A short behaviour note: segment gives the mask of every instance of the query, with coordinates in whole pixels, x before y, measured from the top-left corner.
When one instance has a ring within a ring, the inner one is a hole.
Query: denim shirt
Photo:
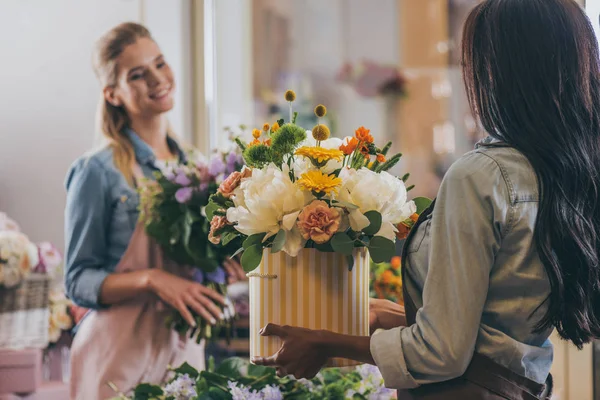
[[[82,156],[73,163],[67,174],[66,180],[67,198],[65,212],[65,284],[68,297],[79,306],[95,309],[100,308],[99,295],[101,286],[107,276],[114,272],[130,241],[139,216],[139,198],[136,189],[130,186],[123,175],[116,167],[113,161],[113,153],[111,147],[106,147],[94,153]],[[155,153],[132,129],[124,131],[133,145],[136,159],[146,178],[153,178],[153,172],[157,170]],[[173,139],[167,137],[168,145],[178,156],[181,161],[185,161],[185,154]]]
[[[399,389],[415,388],[420,385],[448,380],[461,376],[469,366],[474,350],[515,372],[539,383],[545,383],[552,363],[553,349],[549,339],[552,329],[539,333],[532,332],[547,310],[546,298],[550,295],[550,284],[544,267],[537,253],[533,237],[539,200],[536,174],[528,161],[520,152],[488,138],[474,150],[454,163],[443,179],[433,213],[427,221],[421,224],[408,245],[406,260],[409,278],[403,282],[418,309],[415,325],[377,332],[371,339],[371,353],[382,373],[387,387]]]

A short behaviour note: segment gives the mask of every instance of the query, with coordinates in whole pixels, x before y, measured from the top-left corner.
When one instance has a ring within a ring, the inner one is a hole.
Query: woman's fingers
[[[209,313],[201,302],[200,302],[195,298],[191,296],[186,296],[185,301],[190,308],[198,315],[202,318],[207,321],[212,325],[216,325],[216,318]]]
[[[197,301],[201,303],[207,311],[211,314],[218,320],[223,320],[225,317],[223,311],[210,299],[206,297],[201,294],[197,294],[196,297]]]
[[[209,288],[201,285],[198,285],[199,289],[201,293],[202,294],[211,298],[216,301],[222,305],[226,305],[226,300],[224,296]]]
[[[174,303],[176,304],[172,304],[191,327],[196,327],[196,323],[191,313],[184,302],[181,300],[178,301]]]

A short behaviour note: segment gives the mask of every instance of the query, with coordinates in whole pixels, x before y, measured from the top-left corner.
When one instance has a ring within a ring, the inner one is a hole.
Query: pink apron
[[[71,352],[71,363],[70,396],[72,400],[104,400],[118,395],[108,386],[108,382],[112,382],[120,392],[127,394],[138,384],[143,382],[158,384],[167,380],[169,366],[177,367],[186,362],[201,371],[205,367],[204,342],[199,344],[166,326],[165,319],[173,311],[153,295],[148,295],[123,303],[114,305],[107,309],[93,311],[83,320],[73,341]],[[116,272],[124,272],[155,268],[167,269],[160,246],[146,234],[143,226],[139,223],[136,227],[125,253],[116,268]]]

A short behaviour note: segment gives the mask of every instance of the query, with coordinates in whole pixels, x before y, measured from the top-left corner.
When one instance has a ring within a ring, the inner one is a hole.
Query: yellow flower
[[[255,139],[258,139],[261,135],[261,131],[258,129],[253,129],[253,130],[252,134]]]
[[[310,159],[315,163],[320,164],[334,159],[338,161],[342,161],[344,154],[341,150],[335,149],[327,149],[320,147],[310,147],[304,146],[296,150],[295,155],[306,157]]]
[[[289,102],[291,102],[295,101],[296,97],[296,93],[292,90],[287,90],[285,93],[285,100]]]
[[[327,110],[325,106],[321,104],[320,104],[315,108],[314,112],[316,116],[320,118],[325,116],[327,112]]]
[[[303,174],[299,180],[297,181],[302,189],[318,193],[323,193],[328,194],[332,192],[337,193],[338,187],[342,184],[342,180],[334,175],[325,175],[319,170],[314,171],[309,171]]]
[[[275,122],[271,127],[271,132],[275,132],[280,129],[280,126],[278,122]]]
[[[266,122],[263,126],[263,131],[268,132],[270,129],[270,125],[267,123]]]
[[[312,135],[315,140],[320,141],[326,140],[330,137],[330,132],[329,128],[325,125],[320,124],[315,126],[312,130]]]
[[[262,143],[260,141],[258,138],[255,138],[253,141],[248,144],[248,147],[251,147]]]

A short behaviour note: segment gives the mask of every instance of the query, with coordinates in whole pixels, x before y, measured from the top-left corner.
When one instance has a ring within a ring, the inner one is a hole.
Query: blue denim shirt
[[[96,152],[82,156],[73,163],[67,174],[66,180],[67,198],[65,213],[65,283],[68,297],[79,306],[95,309],[102,307],[98,299],[101,286],[106,277],[114,271],[125,251],[131,238],[139,216],[139,198],[135,188],[131,187],[113,162],[112,148],[106,147]],[[133,144],[136,160],[146,177],[153,178],[153,172],[157,170],[155,153],[132,129],[124,131]],[[179,156],[180,161],[185,161],[185,154],[173,139],[167,137],[168,144]]]
[[[536,174],[524,155],[511,147],[489,146],[494,140],[489,140],[454,163],[443,179],[433,213],[427,221],[421,224],[408,244],[406,264],[408,271],[404,284],[417,308],[416,323],[409,327],[400,327],[378,333],[371,338],[371,352],[384,378],[386,386],[398,389],[414,388],[420,385],[448,380],[463,375],[475,350],[515,372],[539,383],[545,383],[553,360],[553,347],[548,339],[553,329],[535,333],[534,329],[547,310],[546,300],[550,293],[549,279],[535,248],[534,233],[539,198]]]

